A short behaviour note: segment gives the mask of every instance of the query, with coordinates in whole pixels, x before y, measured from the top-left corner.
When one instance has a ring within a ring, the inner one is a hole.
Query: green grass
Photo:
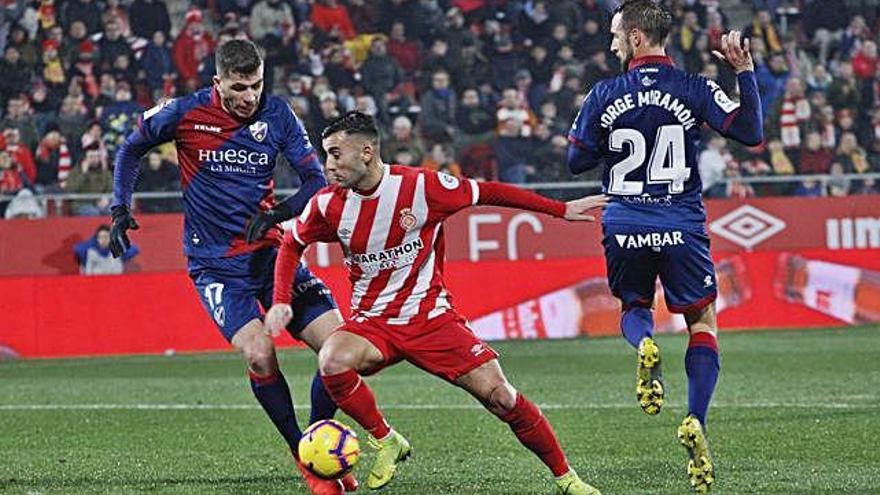
[[[239,357],[233,353],[0,363],[0,493],[23,494],[77,493],[266,494],[305,493],[282,442],[251,396]],[[880,450],[875,443],[880,427],[880,365],[876,364],[880,327],[855,329],[725,334],[722,338],[722,375],[710,415],[710,437],[718,470],[717,494],[880,493]],[[510,381],[537,403],[543,404],[574,467],[606,494],[688,494],[684,450],[676,444],[675,429],[685,411],[686,385],[683,368],[684,336],[661,336],[668,395],[668,405],[658,417],[644,416],[634,400],[634,354],[622,339],[502,343],[497,346]],[[398,365],[370,381],[392,424],[412,441],[416,452],[384,494],[553,494],[549,474],[503,425],[460,391],[408,365]],[[316,358],[307,351],[283,351],[282,364],[299,404],[307,404],[307,389]],[[139,405],[204,405],[201,409],[137,409]],[[368,448],[355,472],[364,478],[374,455]],[[91,410],[76,407],[88,404],[104,404]]]

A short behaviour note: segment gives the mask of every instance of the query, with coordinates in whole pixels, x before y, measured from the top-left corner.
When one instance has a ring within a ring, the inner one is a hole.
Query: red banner
[[[69,274],[77,272],[71,246],[92,234],[100,219],[80,218],[0,222],[0,275],[0,312],[3,316],[0,332],[0,354],[12,352],[31,357],[210,350],[229,348],[199,303],[186,274],[180,249],[181,219],[178,215],[144,215],[139,219],[143,228],[132,236],[142,249],[133,273],[120,276],[89,277]],[[880,321],[880,198],[865,197],[836,199],[773,199],[709,202],[710,224],[719,282],[719,324],[723,329],[784,328],[846,325]],[[619,305],[607,290],[598,226],[568,223],[538,215],[485,207],[460,214],[449,220],[447,281],[459,311],[470,318],[477,333],[488,339],[545,338],[618,333]],[[346,306],[350,289],[336,249],[323,246],[310,251],[311,264],[328,284],[342,306]],[[656,319],[658,331],[677,331],[684,327],[681,319],[665,311],[661,288],[658,292]]]

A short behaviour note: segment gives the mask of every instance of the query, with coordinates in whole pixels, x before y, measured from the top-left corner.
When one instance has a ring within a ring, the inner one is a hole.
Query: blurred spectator
[[[858,145],[855,134],[851,132],[846,132],[841,135],[840,142],[836,151],[836,157],[835,161],[839,161],[844,169],[847,173],[865,173],[869,171],[870,167],[865,150]]]
[[[71,170],[71,154],[64,137],[59,131],[57,124],[50,124],[47,129],[37,148],[35,156],[37,164],[37,172],[36,185],[40,186],[47,191],[56,191],[65,185]]]
[[[27,146],[21,143],[20,136],[20,132],[15,128],[10,128],[3,130],[2,136],[5,147],[5,151],[10,155],[12,163],[17,164],[26,179],[27,183],[32,184],[36,181],[36,165],[33,154]],[[0,145],[0,150],[4,147]]]
[[[387,54],[386,40],[377,38],[372,41],[369,53],[361,68],[361,80],[365,90],[374,97],[381,107],[386,100],[386,95],[395,88],[402,78],[401,68],[395,60]]]
[[[249,21],[250,32],[255,42],[262,44],[267,44],[267,37],[272,37],[280,41],[285,35],[285,31],[293,29],[296,26],[291,6],[281,0],[261,0],[253,5]]]
[[[700,153],[698,161],[698,166],[702,183],[702,191],[706,197],[713,198],[724,197],[726,190],[726,186],[723,180],[725,176],[725,170],[732,159],[729,152],[725,149],[726,141],[722,136],[713,136],[709,141],[707,147]]]
[[[498,136],[494,144],[494,150],[497,161],[499,180],[515,184],[522,184],[526,182],[529,167],[527,161],[530,154],[530,142],[522,131],[523,122],[516,118],[499,119],[499,125]]]
[[[149,88],[154,94],[162,91],[166,81],[175,79],[173,62],[171,52],[164,34],[161,30],[157,30],[152,34],[150,43],[147,46],[141,60],[141,64],[146,75],[146,81]]]
[[[131,61],[134,57],[134,53],[128,43],[123,37],[120,22],[115,19],[111,19],[106,23],[103,33],[97,41],[100,65],[101,69],[105,71],[110,70],[117,58],[121,55],[126,55]]]
[[[379,31],[382,17],[382,9],[381,2],[373,0],[349,0],[348,5],[349,14],[355,31],[359,33],[375,33]]]
[[[64,5],[61,16],[62,24],[65,30],[69,29],[72,23],[77,22],[81,22],[86,26],[88,34],[93,34],[99,32],[102,15],[102,10],[94,0],[69,0],[62,5]]]
[[[827,181],[827,196],[839,197],[848,195],[850,188],[850,183],[848,179],[844,177],[844,166],[839,162],[835,162],[831,164],[830,172],[830,176]]]
[[[31,79],[33,72],[30,66],[25,63],[21,58],[19,49],[11,45],[6,47],[3,60],[0,63],[0,72],[3,76],[0,80],[0,103],[5,107],[10,99],[10,95],[19,94],[26,89]]]
[[[114,258],[109,248],[110,240],[110,228],[106,225],[100,225],[92,237],[75,245],[74,252],[80,268],[80,273],[84,275],[96,275],[119,274],[124,273],[124,264],[139,254],[139,249],[133,242],[120,258]]]
[[[432,146],[430,154],[426,157],[422,163],[422,167],[435,171],[444,172],[460,178],[462,175],[461,166],[455,162],[451,147],[447,144],[437,143]]]
[[[773,107],[777,100],[784,92],[785,85],[789,75],[789,71],[784,57],[780,54],[775,54],[770,56],[768,64],[759,59],[756,62],[755,73],[761,98],[763,114],[768,116],[768,110]]]
[[[311,22],[320,29],[326,32],[336,32],[340,34],[344,40],[351,39],[357,34],[355,30],[346,7],[337,0],[316,0],[312,7]]]
[[[338,107],[336,95],[334,92],[327,90],[319,94],[317,111],[310,112],[311,120],[311,124],[308,132],[313,133],[312,140],[313,143],[321,143],[320,135],[323,130],[328,124],[342,115]]]
[[[798,174],[825,174],[829,172],[834,155],[830,149],[822,147],[821,136],[818,132],[809,132],[806,137],[805,147],[800,154],[798,169]]]
[[[859,89],[858,82],[854,74],[852,63],[845,61],[839,65],[838,73],[831,84],[828,94],[828,102],[836,109],[848,108],[853,111],[858,110],[861,99],[861,94]]]
[[[782,99],[773,111],[774,115],[771,119],[778,121],[780,127],[779,134],[782,145],[786,148],[799,148],[802,143],[802,136],[805,131],[805,126],[811,115],[811,107],[805,96],[802,82],[799,78],[791,77],[786,81],[784,94]]]
[[[571,180],[571,175],[565,166],[559,166],[565,163],[569,144],[567,138],[562,135],[552,135],[543,124],[538,127],[536,134],[540,136],[545,135],[550,139],[539,139],[533,146],[533,150],[529,157],[529,162],[533,168],[531,173],[534,177],[533,182],[559,182]],[[534,146],[538,142],[540,145]]]
[[[457,142],[461,149],[473,143],[489,141],[496,126],[495,114],[481,105],[479,94],[476,88],[467,88],[462,92],[461,101],[456,112],[456,125],[459,131]]]
[[[824,187],[822,183],[816,180],[810,179],[801,182],[796,188],[793,193],[795,196],[806,197],[819,197],[824,196]]]
[[[132,26],[132,32],[135,36],[147,39],[151,39],[156,31],[161,31],[167,40],[170,33],[171,26],[170,17],[164,0],[135,0],[131,5],[130,14],[132,18],[137,20]]]
[[[72,169],[66,185],[66,191],[71,193],[88,194],[111,193],[113,189],[113,178],[110,170],[102,165],[101,155],[96,143],[90,148],[85,150],[84,156],[79,165]],[[109,202],[105,197],[98,200],[74,200],[71,205],[75,215],[94,216],[109,214]]]
[[[180,190],[178,168],[163,159],[159,151],[153,151],[148,154],[144,165],[141,169],[137,185],[137,192],[168,192]],[[180,200],[176,198],[145,198],[138,200],[139,211],[150,213],[158,213],[180,211]]]
[[[394,159],[400,151],[404,151],[410,154],[412,161],[416,164],[421,163],[425,154],[425,149],[420,138],[413,132],[413,125],[410,119],[405,116],[398,116],[393,121],[391,138],[385,140],[380,150],[383,156],[383,160],[394,163]]]
[[[529,109],[527,101],[520,94],[516,88],[512,87],[508,87],[503,90],[499,107],[496,113],[496,117],[499,127],[499,135],[503,132],[510,132],[514,130],[518,133],[518,136],[527,137],[531,136],[533,128],[536,122],[535,116]],[[512,125],[508,126],[507,122],[512,122]]]
[[[20,141],[30,148],[36,147],[38,136],[36,121],[31,112],[26,99],[22,96],[14,96],[8,100],[5,118],[0,123],[0,128],[14,128],[18,130],[20,134]]]
[[[433,72],[431,88],[423,93],[420,103],[421,109],[420,124],[424,137],[433,142],[450,142],[455,136],[456,95],[450,87],[450,74],[443,69]]]
[[[405,27],[402,22],[395,22],[392,26],[390,36],[387,46],[387,51],[390,56],[395,59],[403,71],[407,74],[412,74],[419,68],[421,60],[419,43],[406,38]]]
[[[120,0],[107,0],[101,16],[101,20],[104,25],[108,24],[111,20],[115,20],[118,24],[120,33],[123,38],[128,38],[132,33],[129,16],[127,8],[128,3],[124,5],[120,3]]]
[[[193,9],[187,12],[184,26],[173,45],[173,58],[181,83],[190,91],[195,90],[199,84],[198,71],[199,65],[215,48],[212,36],[206,32],[201,11]],[[252,17],[252,32],[254,22]],[[254,39],[258,39],[255,32]]]
[[[0,150],[0,195],[15,195],[27,185],[27,180],[23,173],[20,165],[16,163],[9,152],[5,150]],[[8,201],[0,201],[0,216],[4,216],[6,207],[8,206]]]
[[[6,206],[4,218],[9,219],[21,218],[34,219],[45,217],[45,211],[36,198],[30,189],[25,188],[19,191]]]
[[[782,41],[779,34],[778,29],[773,22],[771,12],[765,9],[760,9],[756,14],[752,23],[743,30],[743,36],[752,39],[761,39],[768,50],[772,55],[783,51]]]
[[[104,132],[104,142],[109,152],[115,154],[116,147],[121,144],[134,128],[138,120],[138,116],[143,112],[143,108],[132,100],[132,92],[128,83],[121,82],[116,85],[115,101],[103,108],[100,117],[101,126]]]

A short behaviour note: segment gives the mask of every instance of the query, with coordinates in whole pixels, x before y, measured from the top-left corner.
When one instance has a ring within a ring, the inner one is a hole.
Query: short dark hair
[[[372,141],[378,143],[379,133],[376,123],[373,117],[366,113],[354,110],[331,122],[323,131],[321,135],[323,140],[330,136],[339,132],[345,132],[350,135],[358,134],[366,136]]]
[[[633,29],[638,29],[643,32],[651,43],[661,45],[666,41],[672,26],[672,17],[670,13],[653,0],[625,0],[614,10],[614,14],[621,13],[621,24],[624,31],[628,32]]]
[[[250,75],[256,72],[259,68],[263,61],[260,51],[254,43],[248,40],[236,39],[232,39],[221,44],[216,51],[216,62],[217,74],[221,76],[227,76],[233,73],[243,75]]]

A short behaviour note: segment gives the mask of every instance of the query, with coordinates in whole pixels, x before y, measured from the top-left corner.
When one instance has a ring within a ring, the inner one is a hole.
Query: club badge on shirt
[[[400,210],[400,214],[399,225],[406,231],[410,230],[416,226],[417,220],[416,216],[412,212],[411,208],[404,208]]]
[[[253,137],[256,141],[261,142],[265,139],[267,132],[268,127],[266,122],[261,121],[257,121],[249,126],[249,129]]]

